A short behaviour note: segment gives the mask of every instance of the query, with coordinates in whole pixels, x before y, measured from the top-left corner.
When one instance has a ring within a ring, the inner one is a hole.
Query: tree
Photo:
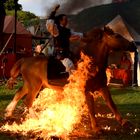
[[[6,15],[10,15],[14,16],[15,14],[15,2],[17,2],[17,7],[16,5],[17,9],[16,7],[17,13],[17,19],[22,22],[25,26],[27,26],[31,24],[37,24],[39,23],[39,19],[36,15],[32,13],[27,11],[23,11],[22,9],[22,5],[20,4],[18,4],[18,2],[19,0],[6,0],[6,3],[4,4],[6,12]]]
[[[15,2],[17,1],[16,11],[17,10],[22,10],[22,5],[20,4],[18,4],[18,0],[7,0],[5,4],[3,5],[5,5],[5,9],[9,11],[11,11],[15,9]]]

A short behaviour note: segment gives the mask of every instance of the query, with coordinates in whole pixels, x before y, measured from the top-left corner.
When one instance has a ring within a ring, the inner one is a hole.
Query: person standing
[[[123,53],[122,58],[121,56],[120,67],[122,69],[131,70],[131,66],[132,66],[131,62],[126,53]]]

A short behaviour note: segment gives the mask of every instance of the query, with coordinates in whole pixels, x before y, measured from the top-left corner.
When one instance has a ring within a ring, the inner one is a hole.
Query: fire
[[[69,136],[72,132],[74,129],[76,125],[80,124],[82,117],[82,115],[88,113],[87,108],[85,102],[84,89],[85,91],[85,83],[89,75],[88,72],[90,65],[91,59],[87,56],[82,53],[81,54],[81,62],[78,63],[78,67],[77,68],[69,78],[69,82],[68,84],[64,86],[64,89],[62,93],[47,88],[41,91],[38,97],[34,102],[33,105],[32,109],[34,110],[37,117],[33,118],[30,117],[30,114],[27,114],[25,120],[20,124],[13,123],[12,125],[6,124],[0,128],[4,130],[5,131],[10,131],[14,133],[20,133],[23,135],[27,135],[29,132],[38,133],[40,137],[45,138],[51,136],[57,136],[65,138]]]
[[[110,83],[111,78],[112,78],[111,70],[112,69],[108,68],[106,70],[107,81],[107,85],[111,84]]]

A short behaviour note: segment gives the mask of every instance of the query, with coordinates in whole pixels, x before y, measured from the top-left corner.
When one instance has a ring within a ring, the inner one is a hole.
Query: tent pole
[[[0,56],[2,54],[7,46],[13,35],[13,32],[8,39],[6,43],[0,53]]]
[[[138,86],[138,81],[137,74],[138,60],[138,52],[137,49],[134,53],[134,84],[133,82],[134,86]]]
[[[15,6],[15,19],[14,32],[14,44],[13,53],[16,53],[16,33],[17,31],[16,27],[17,23],[17,0],[14,0]]]

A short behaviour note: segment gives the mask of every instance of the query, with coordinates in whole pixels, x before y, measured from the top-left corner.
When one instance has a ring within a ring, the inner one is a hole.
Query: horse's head
[[[119,34],[114,32],[113,30],[108,27],[104,27],[104,29],[98,28],[91,30],[85,34],[83,40],[85,43],[96,42],[104,43],[104,45],[108,47],[109,50],[119,50],[134,51],[136,50],[136,46],[131,42],[129,41]]]
[[[136,49],[136,47],[133,42],[131,42],[126,39],[121,35],[117,33],[116,33],[111,29],[108,27],[104,27],[103,32],[104,36],[103,34],[103,41],[104,39],[106,43],[109,48],[115,50],[122,50],[131,51],[135,51]]]

